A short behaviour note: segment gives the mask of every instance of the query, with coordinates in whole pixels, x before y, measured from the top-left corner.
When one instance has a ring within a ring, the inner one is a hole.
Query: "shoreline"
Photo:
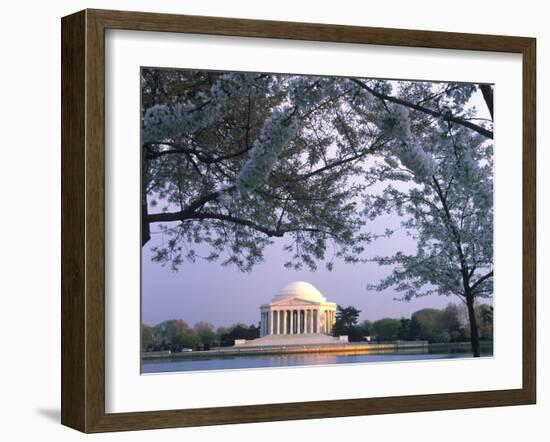
[[[173,353],[169,351],[149,352],[142,352],[141,359],[146,360],[187,359],[231,356],[247,356],[314,353],[325,353],[336,352],[350,354],[386,353],[408,350],[420,353],[432,349],[436,349],[439,347],[443,349],[466,349],[470,347],[470,342],[442,343],[433,343],[431,344],[427,341],[395,341],[397,342],[375,344],[371,343],[347,343],[325,344],[295,345],[282,345],[249,347],[241,348],[239,346],[233,347],[218,348],[210,350],[195,351],[187,352],[177,352]],[[481,345],[487,347],[490,342],[486,341]],[[492,348],[492,340],[490,343]]]

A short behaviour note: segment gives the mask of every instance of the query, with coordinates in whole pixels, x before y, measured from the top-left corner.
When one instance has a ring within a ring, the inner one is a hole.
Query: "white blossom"
[[[391,103],[388,105],[389,111],[387,112],[381,112],[375,115],[375,123],[384,134],[389,137],[393,137],[400,140],[406,141],[411,138],[410,118],[408,109],[401,105]]]
[[[398,157],[402,164],[413,172],[420,178],[433,175],[436,165],[431,155],[425,152],[425,151],[419,143],[415,141],[411,141],[408,143],[401,143],[395,146],[393,150],[394,154]]]
[[[287,105],[274,108],[271,114],[267,119],[258,138],[255,140],[251,149],[249,155],[236,179],[236,186],[238,193],[245,194],[257,188],[265,182],[274,167],[281,152],[295,134],[297,130],[297,121],[294,115],[295,109]]]
[[[321,101],[335,96],[341,91],[332,78],[310,77],[299,76],[291,80],[288,85],[288,100],[272,110],[271,114],[266,120],[259,136],[254,142],[249,155],[235,181],[236,192],[226,192],[221,198],[224,202],[230,194],[235,198],[245,195],[265,183],[274,167],[281,152],[296,134],[298,129],[298,114],[309,111]]]
[[[202,124],[207,125],[208,123],[204,118],[201,121],[197,112],[193,117],[192,113],[196,111],[196,107],[189,103],[182,103],[170,107],[167,105],[155,105],[151,107],[145,112],[144,116],[142,136],[142,142],[161,141],[174,135],[188,131],[195,132]]]
[[[375,116],[375,123],[378,127],[386,136],[395,138],[396,140],[391,149],[392,153],[398,158],[403,165],[414,173],[419,178],[430,176],[435,172],[435,162],[431,155],[427,153],[417,141],[413,140],[410,125],[410,117],[408,109],[401,105],[393,103],[389,103],[389,108],[387,112],[381,112]],[[388,157],[385,160],[390,166],[396,168],[397,164],[393,159]]]
[[[232,95],[240,95],[247,93],[255,87],[257,93],[265,88],[265,83],[252,75],[232,74],[225,74],[220,76],[210,89],[209,94],[199,93],[197,97],[199,102],[185,102],[172,105],[155,105],[146,110],[143,119],[142,142],[161,141],[184,133],[189,134],[208,126],[220,117],[220,112]]]
[[[344,90],[342,82],[330,77],[318,77],[300,76],[291,80],[288,85],[288,99],[290,103],[303,112],[307,112],[311,110],[322,102],[337,98],[342,94]]]
[[[393,168],[397,168],[399,167],[399,163],[391,157],[387,157],[383,159],[389,166]]]

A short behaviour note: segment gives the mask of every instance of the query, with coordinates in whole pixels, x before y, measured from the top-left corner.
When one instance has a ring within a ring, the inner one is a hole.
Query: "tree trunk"
[[[150,226],[148,217],[147,204],[147,203],[142,201],[141,225],[141,242],[142,248],[150,239]]]
[[[467,294],[466,299],[467,306],[469,318],[470,328],[471,342],[472,352],[474,357],[480,357],[480,347],[478,330],[477,321],[475,314],[474,303],[474,298],[471,294]]]
[[[146,187],[148,172],[148,162],[143,160],[144,153],[142,153],[142,173],[141,184],[142,188],[141,197],[141,242],[142,248],[150,239],[150,225],[148,217],[148,211],[147,194]]]
[[[487,106],[491,116],[491,119],[494,119],[493,114],[493,91],[492,86],[488,85],[480,85],[480,87],[482,94]]]

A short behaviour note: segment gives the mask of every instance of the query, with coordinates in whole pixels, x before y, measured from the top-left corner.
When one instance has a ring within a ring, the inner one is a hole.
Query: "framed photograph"
[[[535,46],[533,38],[97,10],[87,10],[62,18],[62,423],[84,432],[97,432],[530,404],[536,401]]]

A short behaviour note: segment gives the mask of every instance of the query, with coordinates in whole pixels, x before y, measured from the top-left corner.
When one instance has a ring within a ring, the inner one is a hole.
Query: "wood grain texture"
[[[120,11],[98,10],[87,10],[96,19],[101,21],[106,29],[120,29],[217,35],[283,39],[327,42],[372,44],[398,46],[487,51],[512,52],[521,53],[530,39],[523,37],[442,32],[400,29],[292,22],[181,15]]]
[[[536,48],[534,38],[485,35],[251,20],[115,11],[85,10],[62,19],[62,423],[84,432],[96,432],[300,419],[528,404],[536,401],[536,254],[536,197],[535,112]],[[105,413],[105,146],[104,33],[106,29],[119,29],[317,41],[519,53],[523,55],[523,371],[523,388],[509,390],[279,404],[110,414]]]
[[[532,404],[536,402],[536,245],[536,107],[536,39],[531,39],[523,50],[523,171],[523,272],[523,387]]]
[[[61,354],[62,395],[61,420],[63,424],[80,429],[85,427],[85,407],[86,401],[84,376],[85,370],[85,298],[85,264],[86,256],[84,243],[85,221],[85,202],[84,187],[85,165],[84,157],[85,141],[85,53],[83,49],[85,38],[85,12],[81,12],[64,18],[62,30],[62,76],[61,80],[62,124],[61,190],[62,194],[61,207],[62,256],[61,275],[62,282],[61,311],[62,328],[61,339]]]

